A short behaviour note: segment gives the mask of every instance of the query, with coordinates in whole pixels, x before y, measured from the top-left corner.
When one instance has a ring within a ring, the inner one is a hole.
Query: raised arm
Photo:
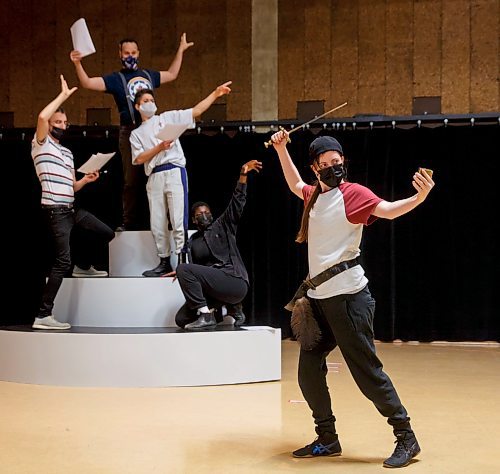
[[[232,81],[229,81],[219,86],[208,96],[193,107],[193,119],[199,116],[204,112],[214,103],[216,99],[231,92],[230,86],[232,83]]]
[[[425,200],[435,184],[433,180],[425,170],[420,171],[422,172],[416,172],[413,177],[412,185],[416,189],[417,193],[411,197],[391,202],[387,201],[382,201],[377,205],[372,214],[377,217],[384,218],[392,220],[411,211],[419,205]]]
[[[187,42],[186,37],[186,33],[182,33],[180,43],[176,55],[167,71],[160,71],[160,82],[161,84],[175,80],[177,77],[181,67],[184,53],[187,49],[194,45],[194,42]]]
[[[103,92],[106,90],[104,79],[101,77],[89,77],[82,65],[81,62],[82,57],[80,51],[73,50],[70,54],[70,59],[74,64],[77,76],[82,87],[86,89]]]
[[[52,101],[39,113],[37,123],[36,134],[36,138],[39,143],[43,143],[45,140],[49,132],[49,121],[52,116],[57,110],[77,89],[77,87],[69,88],[62,74],[60,75],[61,87],[61,91],[56,98]]]
[[[300,198],[303,199],[302,189],[306,184],[302,179],[287,150],[286,145],[288,138],[288,133],[285,131],[281,131],[272,135],[271,139],[273,143],[273,146],[277,152],[285,178],[288,185],[291,191]]]

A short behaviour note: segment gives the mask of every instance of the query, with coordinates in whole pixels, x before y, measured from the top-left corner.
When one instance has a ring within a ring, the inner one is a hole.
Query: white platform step
[[[58,320],[77,326],[90,327],[175,327],[175,315],[181,306],[186,302],[178,282],[170,278],[146,278],[142,277],[128,278],[110,278],[65,278],[56,298],[53,313]]]
[[[250,327],[250,330],[232,329],[192,333],[171,329],[141,331],[137,330],[74,328],[70,331],[53,332],[49,331],[33,331],[27,328],[0,328],[0,381],[61,386],[112,387],[158,387],[216,385],[281,380],[281,330],[268,327]]]
[[[116,233],[115,238],[109,243],[109,276],[120,277],[142,276],[143,271],[156,267],[159,261],[154,240],[150,231],[127,231]],[[175,254],[171,256],[171,263],[174,269],[177,264],[177,257]],[[191,235],[196,231],[190,230],[187,235]],[[175,247],[171,238],[171,248]]]

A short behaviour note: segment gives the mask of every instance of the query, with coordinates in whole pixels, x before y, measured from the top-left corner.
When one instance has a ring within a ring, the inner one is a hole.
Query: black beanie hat
[[[321,154],[327,151],[336,151],[343,155],[343,151],[342,147],[338,141],[334,138],[330,136],[322,136],[315,139],[310,145],[309,150],[309,155],[312,162]]]

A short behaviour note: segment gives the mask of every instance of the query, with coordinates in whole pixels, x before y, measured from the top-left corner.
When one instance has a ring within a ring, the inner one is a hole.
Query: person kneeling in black
[[[247,272],[236,244],[237,226],[246,202],[247,173],[253,170],[259,172],[263,164],[256,160],[251,160],[242,166],[238,182],[229,205],[222,215],[214,221],[208,203],[196,202],[191,209],[191,216],[198,229],[188,241],[188,249],[189,263],[180,263],[174,271],[165,276],[177,276],[187,302],[181,307],[176,316],[176,324],[187,330],[209,329],[215,327],[223,318],[222,307],[226,305],[227,313],[235,319],[235,326],[241,326],[245,321],[241,303],[248,291],[249,281]]]

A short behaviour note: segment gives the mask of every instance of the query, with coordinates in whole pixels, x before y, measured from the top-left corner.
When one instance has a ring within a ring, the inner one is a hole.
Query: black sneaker
[[[421,450],[414,434],[413,431],[396,432],[396,448],[391,456],[383,462],[383,467],[394,468],[404,467],[410,464],[411,459],[418,455]]]
[[[328,456],[337,456],[341,455],[342,451],[340,443],[336,435],[331,435],[329,436],[320,436],[312,443],[304,447],[297,450],[292,453],[294,457],[303,458],[307,457]]]

